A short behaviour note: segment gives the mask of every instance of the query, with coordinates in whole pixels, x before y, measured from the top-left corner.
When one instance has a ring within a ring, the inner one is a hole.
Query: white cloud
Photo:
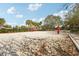
[[[42,21],[46,18],[44,17],[38,19],[36,18],[32,18],[31,20],[38,22]]]
[[[62,19],[63,21],[65,17],[65,15],[69,12],[66,10],[61,10],[60,12],[52,14],[56,16],[60,16]]]
[[[10,7],[7,11],[8,14],[14,14],[16,18],[23,18],[23,16],[24,15],[20,14],[19,13],[16,9],[15,7]]]
[[[16,13],[16,11],[15,7],[10,7],[7,11],[8,14],[12,14]]]
[[[37,20],[36,18],[34,18],[30,20],[34,21],[38,21]]]
[[[23,15],[22,14],[18,14],[17,13],[16,18],[23,18]]]
[[[44,17],[43,17],[38,20],[41,21],[42,21],[46,18]]]
[[[28,6],[28,10],[33,11],[37,11],[42,5],[43,4],[37,3],[35,4],[29,4]]]

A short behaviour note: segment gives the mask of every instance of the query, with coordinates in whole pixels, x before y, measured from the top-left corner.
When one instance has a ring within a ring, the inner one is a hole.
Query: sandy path
[[[75,47],[71,40],[68,38],[67,34],[62,32],[59,34],[58,34],[54,31],[37,31],[33,32],[26,32],[14,33],[10,33],[0,34],[0,49],[1,47],[0,51],[0,55],[79,55],[78,52],[77,52]],[[10,40],[12,41],[9,41]],[[13,42],[15,43],[12,43]],[[20,46],[22,47],[19,47]],[[23,47],[24,46],[26,47]]]
[[[36,39],[40,38],[38,39],[47,38],[58,38],[58,37],[62,38],[64,36],[61,34],[56,34],[56,32],[52,31],[37,31],[35,32],[26,32],[14,33],[10,33],[0,34],[0,40],[4,40],[7,39],[5,40],[10,39],[18,39],[16,40],[21,39],[25,37],[32,38],[38,38]]]

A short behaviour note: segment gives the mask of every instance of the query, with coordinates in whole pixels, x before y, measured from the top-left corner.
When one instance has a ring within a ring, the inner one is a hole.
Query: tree
[[[20,29],[21,33],[23,31],[24,32],[28,30],[26,26],[21,26]]]
[[[28,23],[28,25],[32,23],[32,20],[26,20],[26,26]]]
[[[7,24],[3,26],[6,28],[12,28],[12,26]]]
[[[75,31],[79,30],[79,4],[74,4],[74,7],[72,7],[72,10],[70,10],[66,18],[65,25],[67,26],[68,25],[70,30],[77,30]]]
[[[46,26],[46,29],[52,30],[52,28],[53,30],[56,25],[60,25],[62,23],[60,19],[62,19],[58,16],[49,15],[45,18],[44,23],[44,27],[45,25],[44,29]]]
[[[4,18],[0,18],[0,25],[4,25],[5,23],[6,22]]]
[[[26,20],[26,25],[31,25],[29,26],[35,25],[33,26],[38,26],[42,23],[41,22],[37,22],[30,20]]]
[[[30,20],[26,20],[26,24],[28,27],[29,28],[35,28],[40,29],[41,26],[39,26],[43,23],[41,22],[37,22]]]

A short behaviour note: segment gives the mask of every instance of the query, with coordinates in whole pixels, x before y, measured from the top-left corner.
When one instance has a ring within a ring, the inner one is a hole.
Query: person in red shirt
[[[60,33],[60,29],[59,24],[56,29],[58,35]]]

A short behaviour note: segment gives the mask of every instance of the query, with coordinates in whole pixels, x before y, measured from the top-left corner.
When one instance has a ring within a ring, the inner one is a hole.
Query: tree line
[[[19,26],[17,25],[13,27],[10,25],[6,24],[6,22],[4,18],[0,18],[0,33],[14,32],[20,32],[33,31],[41,31],[54,30],[55,26],[55,25],[60,24],[61,24],[61,19],[60,21],[61,18],[59,16],[49,15],[44,19],[43,20],[43,21],[38,22],[30,20],[26,20],[25,24],[27,25]]]

